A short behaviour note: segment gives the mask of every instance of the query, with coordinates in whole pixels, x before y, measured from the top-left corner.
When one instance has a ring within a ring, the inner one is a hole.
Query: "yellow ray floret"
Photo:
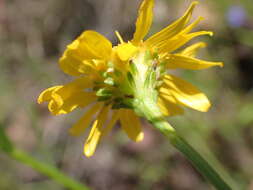
[[[154,0],[143,0],[142,4],[141,5],[138,13],[138,17],[136,23],[136,30],[134,34],[133,40],[132,41],[134,44],[138,44],[145,36],[148,32],[152,23],[153,17],[153,11],[152,11],[154,4]]]
[[[195,87],[189,83],[185,81],[184,80],[172,75],[165,75],[163,81],[164,79],[164,83],[160,89],[161,97],[169,101],[168,96],[170,96],[170,95],[175,98],[178,103],[179,104],[195,109],[199,111],[206,112],[210,107],[210,103],[206,96],[200,91]]]

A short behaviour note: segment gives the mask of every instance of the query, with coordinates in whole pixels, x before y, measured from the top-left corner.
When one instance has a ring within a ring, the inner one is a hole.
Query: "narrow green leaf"
[[[6,152],[8,152],[12,151],[13,147],[12,143],[11,142],[5,133],[4,128],[0,123],[0,149],[1,149]]]

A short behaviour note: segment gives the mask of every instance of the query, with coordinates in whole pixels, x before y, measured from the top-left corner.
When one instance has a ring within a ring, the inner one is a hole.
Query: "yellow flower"
[[[56,86],[47,89],[42,92],[38,99],[38,103],[48,102],[48,108],[52,114],[56,115],[69,113],[77,108],[88,108],[79,121],[70,129],[70,133],[74,135],[78,135],[84,132],[87,127],[93,122],[91,130],[84,146],[84,154],[87,156],[92,156],[100,139],[110,131],[117,121],[120,121],[121,127],[131,139],[137,142],[142,140],[144,136],[141,127],[140,119],[137,115],[143,116],[139,108],[142,106],[142,99],[148,100],[155,99],[156,103],[159,107],[162,116],[169,116],[183,113],[182,106],[186,106],[196,110],[204,112],[208,110],[210,104],[206,96],[195,87],[183,80],[171,74],[167,74],[167,70],[174,69],[185,69],[196,70],[205,69],[214,66],[222,66],[222,62],[212,62],[204,61],[194,57],[198,49],[205,47],[205,43],[202,42],[194,44],[181,51],[175,51],[195,37],[203,35],[212,35],[212,32],[208,31],[190,32],[199,22],[203,18],[200,17],[188,25],[194,8],[198,2],[193,2],[183,16],[159,32],[153,35],[146,40],[143,40],[150,28],[153,17],[153,12],[154,0],[143,0],[139,10],[136,25],[136,30],[132,40],[125,43],[117,31],[116,34],[121,43],[113,48],[110,41],[100,34],[94,31],[85,31],[75,40],[68,46],[59,62],[60,68],[66,73],[76,78],[73,81],[64,85]]]

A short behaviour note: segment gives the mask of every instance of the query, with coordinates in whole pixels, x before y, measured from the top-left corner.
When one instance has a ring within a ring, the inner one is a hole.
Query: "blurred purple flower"
[[[240,27],[245,23],[246,17],[245,9],[243,7],[239,6],[231,6],[228,11],[227,15],[227,19],[230,26],[235,27]]]

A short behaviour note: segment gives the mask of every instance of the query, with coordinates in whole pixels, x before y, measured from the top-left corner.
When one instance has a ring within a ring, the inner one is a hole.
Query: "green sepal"
[[[109,68],[113,68],[114,66],[113,62],[112,61],[108,61],[107,64],[107,65]]]
[[[114,68],[114,73],[116,77],[121,77],[122,76],[122,72],[117,69]]]
[[[96,95],[100,97],[104,97],[104,96],[108,97],[112,96],[112,91],[106,88],[100,88],[96,93]]]
[[[135,83],[132,73],[128,72],[127,73],[127,78],[130,85],[133,86]]]
[[[151,59],[152,60],[153,59],[150,51],[146,50],[148,51],[145,51],[144,59],[144,63],[149,63]]]
[[[131,73],[134,75],[135,75],[139,72],[138,71],[134,62],[132,61],[130,61],[129,65]]]
[[[127,99],[129,100],[124,100],[124,102],[116,102],[112,105],[112,109],[119,109],[123,108],[128,109],[133,109],[132,102],[132,100]]]
[[[104,81],[104,83],[110,85],[110,86],[114,86],[115,84],[114,79],[111,77],[107,77]]]
[[[97,98],[97,101],[107,101],[111,99],[111,96],[101,96]]]

